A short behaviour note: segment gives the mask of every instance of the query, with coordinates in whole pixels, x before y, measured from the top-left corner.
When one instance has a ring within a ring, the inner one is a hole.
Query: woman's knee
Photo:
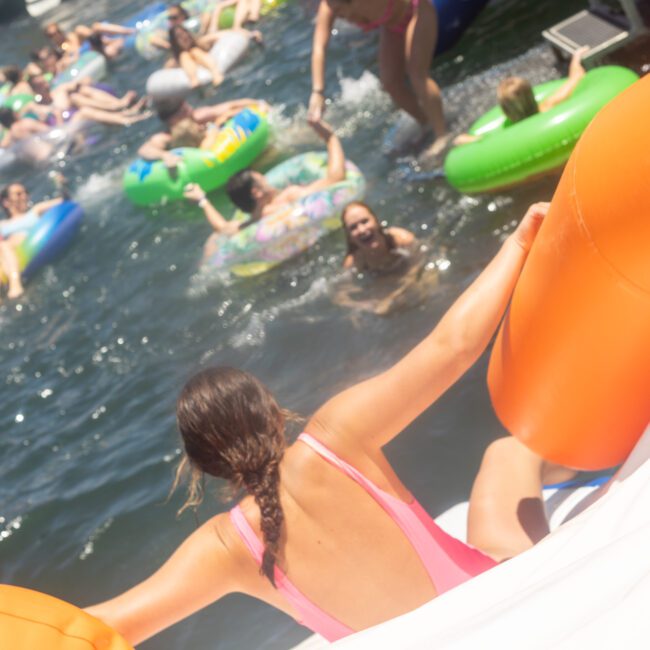
[[[408,65],[407,70],[409,81],[415,93],[419,96],[426,94],[434,94],[438,96],[441,94],[438,86],[434,80],[429,75],[428,70],[421,70],[420,67]]]
[[[511,436],[507,436],[496,440],[490,443],[484,452],[481,465],[481,468],[501,467],[506,466],[523,458],[529,458],[534,455],[520,442],[515,438]]]

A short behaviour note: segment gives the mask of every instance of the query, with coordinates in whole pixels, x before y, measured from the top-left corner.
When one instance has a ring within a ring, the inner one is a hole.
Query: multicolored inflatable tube
[[[249,166],[266,148],[270,130],[266,114],[252,107],[243,110],[228,121],[221,129],[213,146],[210,151],[193,148],[183,148],[172,150],[183,159],[173,173],[160,161],[149,161],[140,158],[131,164],[124,175],[124,187],[127,197],[137,205],[150,205],[183,198],[183,190],[188,183],[198,183],[205,192],[209,192],[225,184],[233,174]]]
[[[0,585],[0,639],[3,648],[14,650],[133,650],[131,646],[116,632],[100,621],[75,606],[51,596],[28,589],[9,585]]]
[[[78,204],[70,201],[65,201],[50,209],[39,218],[28,222],[33,224],[27,231],[25,239],[16,247],[16,252],[23,279],[28,280],[44,266],[51,263],[68,248],[71,242],[78,232],[83,216],[83,210]]]
[[[53,88],[63,83],[79,78],[89,77],[95,81],[99,81],[106,76],[107,66],[105,57],[99,53],[94,51],[88,51],[80,55],[77,61],[55,77],[51,84]]]
[[[650,195],[647,184],[650,177],[650,130],[645,128],[650,102],[650,77],[643,78],[606,106],[589,125],[571,156],[513,294],[511,304],[492,351],[487,381],[495,411],[507,429],[543,458],[575,468],[596,469],[617,465],[627,457],[650,421],[650,336],[650,257],[647,250],[650,239]]]
[[[631,69],[615,66],[604,66],[590,71],[584,76],[568,99],[546,112],[537,114],[513,124],[508,121],[499,106],[494,107],[475,122],[469,130],[469,134],[481,136],[480,140],[453,148],[445,159],[444,170],[449,183],[459,191],[470,193],[497,189],[515,185],[559,169],[565,164],[580,135],[602,107],[637,80],[638,76]],[[553,94],[566,80],[560,79],[536,86],[533,91],[538,102]]]
[[[313,193],[229,237],[222,237],[217,251],[204,261],[204,267],[229,271],[235,275],[244,277],[258,275],[311,247],[319,238],[341,227],[340,215],[345,206],[352,201],[362,199],[365,192],[365,180],[361,172],[353,163],[346,162],[346,179],[327,188]],[[295,184],[305,185],[324,177],[327,171],[327,155],[318,151],[296,156],[280,164],[266,174],[267,180],[278,189]],[[247,219],[246,215],[236,212],[235,219]]]
[[[192,90],[189,77],[181,67],[167,68],[156,71],[147,79],[146,88],[147,93],[154,101],[175,100],[181,100],[189,95]],[[228,72],[244,57],[250,45],[250,38],[245,32],[233,31],[224,33],[211,49],[209,55],[216,63],[220,72],[224,75]],[[212,75],[206,68],[198,67],[197,76],[200,85],[208,85],[212,80]]]

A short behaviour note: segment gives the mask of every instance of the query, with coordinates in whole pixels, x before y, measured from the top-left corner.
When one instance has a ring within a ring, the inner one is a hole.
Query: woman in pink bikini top
[[[435,524],[401,482],[383,454],[382,447],[401,432],[465,372],[484,351],[502,317],[547,205],[535,204],[489,265],[420,344],[387,370],[332,397],[314,413],[295,443],[287,445],[284,432],[286,415],[265,386],[247,372],[223,367],[206,369],[189,380],[178,399],[177,416],[187,456],[178,470],[186,469],[191,476],[188,506],[200,503],[203,474],[219,477],[246,494],[230,512],[216,515],[194,532],[156,573],[126,593],[87,610],[122,633],[134,645],[231,592],[242,592],[263,600],[333,641],[411,610],[528,547],[549,531],[539,502],[542,479],[549,478],[550,468],[513,438],[499,439],[488,448],[471,496],[468,544],[450,537]]]

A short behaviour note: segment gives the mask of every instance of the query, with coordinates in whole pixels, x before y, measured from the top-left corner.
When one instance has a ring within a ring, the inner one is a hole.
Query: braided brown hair
[[[233,487],[245,490],[253,496],[260,511],[260,524],[265,548],[260,572],[275,586],[274,569],[279,551],[284,516],[279,497],[280,465],[286,445],[284,433],[285,415],[268,389],[249,373],[229,367],[212,367],[199,372],[186,383],[177,401],[177,421],[184,443],[187,459],[181,463],[176,479],[189,465],[191,476],[188,500],[181,510],[200,504],[202,492],[201,481],[202,473],[227,480]]]

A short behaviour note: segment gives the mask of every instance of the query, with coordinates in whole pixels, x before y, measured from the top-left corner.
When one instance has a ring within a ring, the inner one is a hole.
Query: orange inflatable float
[[[600,469],[621,463],[631,450],[650,420],[650,129],[647,122],[650,103],[650,75],[634,84],[601,110],[580,139],[564,171],[548,213],[515,290],[510,307],[493,348],[488,371],[488,383],[494,408],[506,428],[544,458],[580,469]]]
[[[27,589],[8,585],[0,585],[0,648],[8,650],[132,650],[131,646],[120,636],[105,624],[74,606],[51,596]]]

